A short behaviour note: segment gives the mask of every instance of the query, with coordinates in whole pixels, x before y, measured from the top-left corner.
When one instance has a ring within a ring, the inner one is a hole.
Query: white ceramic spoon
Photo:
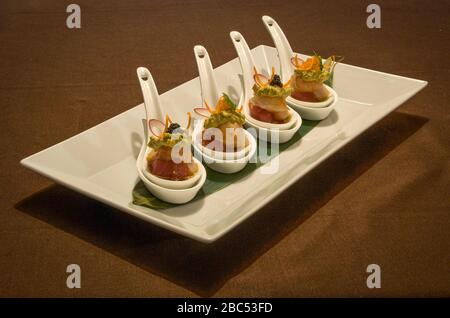
[[[200,177],[197,183],[191,187],[184,189],[172,189],[162,186],[150,181],[144,174],[144,170],[141,163],[146,159],[146,151],[148,147],[144,144],[139,154],[136,165],[139,177],[143,182],[146,188],[154,195],[160,199],[167,202],[175,204],[181,204],[186,203],[192,200],[200,190],[204,184],[206,180],[206,171],[203,165],[194,156],[193,158],[194,162],[196,162],[199,168],[199,172],[197,173]],[[146,126],[148,126],[146,121]]]
[[[203,106],[205,102],[211,107],[215,107],[216,104],[220,96],[217,87],[216,81],[213,72],[212,64],[209,55],[205,47],[197,44],[194,48],[194,53],[197,64],[201,86],[201,90]]]
[[[214,170],[224,173],[233,173],[237,172],[245,167],[246,163],[250,160],[251,156],[256,150],[256,141],[252,135],[245,130],[245,136],[248,141],[248,146],[241,150],[236,152],[225,152],[213,150],[203,146],[201,142],[203,129],[204,120],[199,121],[194,129],[193,137],[195,154],[199,155],[201,154],[208,166]],[[210,107],[214,107],[220,97],[217,86],[211,62],[207,50],[202,46],[198,45],[194,47],[194,53],[198,68],[202,94],[203,104],[207,102]],[[236,160],[238,159],[243,159],[238,162]]]
[[[254,84],[253,73],[253,68],[256,67],[252,54],[243,36],[238,31],[233,31],[229,34],[234,45],[242,67],[244,87],[243,88],[243,95],[239,104],[243,106],[247,124],[259,131],[258,137],[273,142],[277,142],[281,143],[286,142],[292,138],[296,131],[300,128],[302,120],[298,113],[288,106],[291,116],[289,122],[282,124],[275,124],[263,122],[255,119],[250,115],[249,102],[253,95],[253,91],[252,88]]]
[[[275,20],[269,16],[263,16],[262,20],[266,28],[270,34],[276,47],[281,67],[281,75],[283,82],[287,82],[294,72],[294,67],[291,62],[291,58],[294,57],[293,51],[284,33]],[[312,103],[314,102],[306,102],[298,100],[289,96],[286,100],[288,104],[299,111],[303,118],[313,120],[321,120],[328,116],[334,108],[338,100],[338,95],[330,86],[325,85],[328,90],[329,90],[330,94],[328,99],[322,102]],[[321,108],[316,110],[313,108]]]
[[[154,187],[151,185],[156,185],[168,190],[193,188],[196,183],[202,178],[202,172],[206,173],[200,162],[194,158],[194,160],[199,166],[197,173],[192,177],[186,180],[176,181],[160,178],[150,173],[147,163],[147,157],[151,150],[147,145],[147,141],[152,133],[149,127],[149,118],[161,120],[163,119],[160,99],[154,80],[149,70],[143,67],[138,67],[137,73],[144,99],[144,103],[146,115],[145,136],[145,140],[143,144],[136,164],[140,177],[148,189],[153,193]]]
[[[163,122],[164,118],[162,113],[162,109],[158,91],[155,84],[154,80],[150,72],[147,68],[143,67],[137,67],[137,74],[141,89],[144,99],[144,107],[145,107],[147,123],[150,118],[158,119]]]
[[[227,174],[232,174],[237,172],[243,169],[253,157],[255,155],[257,148],[257,143],[255,138],[246,130],[244,131],[249,142],[248,150],[244,156],[240,158],[232,159],[219,159],[216,157],[211,157],[206,153],[201,151],[199,147],[198,148],[194,142],[194,152],[196,157],[201,157],[208,167],[216,171]],[[201,128],[197,126],[194,131],[194,135],[201,133]]]

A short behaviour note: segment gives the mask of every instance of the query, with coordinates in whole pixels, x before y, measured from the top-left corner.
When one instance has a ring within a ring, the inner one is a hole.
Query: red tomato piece
[[[250,112],[251,116],[257,120],[269,123],[273,123],[274,121],[273,114],[255,105],[251,104],[250,107]]]

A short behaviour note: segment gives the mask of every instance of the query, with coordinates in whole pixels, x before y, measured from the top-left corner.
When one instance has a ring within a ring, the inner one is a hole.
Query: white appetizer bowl
[[[317,104],[315,103],[311,103],[299,101],[289,96],[286,100],[288,104],[299,112],[304,119],[312,120],[317,121],[325,119],[333,110],[338,102],[338,96],[335,90],[327,86],[333,96],[327,100],[331,100],[331,104],[325,107],[310,107],[306,104]]]
[[[202,140],[201,135],[203,132],[203,127],[205,120],[201,120],[195,127],[192,135],[193,137],[193,144],[203,153],[209,157],[216,159],[223,160],[231,160],[243,158],[250,151],[251,147],[251,139],[255,139],[252,135],[244,129],[245,136],[248,141],[248,145],[244,148],[238,151],[234,152],[225,152],[214,150],[204,146],[201,141]]]
[[[308,102],[299,100],[294,98],[290,96],[288,96],[286,100],[289,105],[294,107],[298,105],[301,106],[311,108],[323,108],[328,106],[334,102],[337,98],[337,94],[336,91],[329,86],[325,84],[324,83],[325,88],[330,92],[329,96],[326,100],[319,102]]]
[[[238,172],[244,168],[252,157],[255,155],[257,148],[257,144],[256,140],[249,132],[245,131],[250,144],[249,145],[249,150],[244,157],[236,159],[220,159],[211,157],[205,153],[198,147],[198,143],[193,143],[194,152],[194,156],[203,160],[208,167],[218,172],[226,174],[232,174]]]
[[[151,151],[153,151],[148,146],[145,156],[142,161],[142,170],[145,177],[150,181],[162,187],[170,189],[186,189],[192,187],[199,180],[201,176],[200,171],[200,167],[197,171],[191,178],[184,180],[175,181],[161,178],[153,174],[149,171],[146,159]],[[196,161],[193,162],[197,163]]]
[[[288,129],[275,129],[263,127],[258,125],[254,120],[249,120],[246,116],[246,126],[256,129],[258,139],[259,139],[274,143],[284,143],[289,141],[294,135],[301,126],[302,122],[302,119],[298,113],[294,110],[290,109],[292,115],[291,120],[293,121],[293,125]]]
[[[199,170],[195,175],[199,174],[199,178],[195,184],[191,187],[183,189],[172,189],[161,186],[149,180],[144,174],[142,167],[138,164],[137,168],[138,172],[140,178],[143,182],[148,191],[149,191],[158,198],[164,201],[175,204],[182,204],[191,201],[202,187],[206,180],[206,171],[203,165],[197,159],[193,157],[194,162],[198,163]]]
[[[260,121],[252,117],[250,113],[250,108],[247,104],[244,108],[244,113],[246,117],[246,121],[251,123],[259,127],[269,129],[276,128],[280,130],[287,130],[294,126],[295,126],[296,122],[295,122],[297,118],[295,117],[294,116],[295,111],[287,105],[290,114],[292,115],[287,123],[279,124],[268,123],[266,122]]]

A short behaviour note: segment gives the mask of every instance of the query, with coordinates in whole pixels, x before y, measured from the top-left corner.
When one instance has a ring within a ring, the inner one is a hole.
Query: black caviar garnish
[[[283,87],[283,84],[282,84],[280,76],[275,74],[273,77],[272,81],[270,83],[271,86],[274,86]]]
[[[176,130],[181,127],[178,123],[171,123],[167,129],[166,132],[171,134],[172,133]]]

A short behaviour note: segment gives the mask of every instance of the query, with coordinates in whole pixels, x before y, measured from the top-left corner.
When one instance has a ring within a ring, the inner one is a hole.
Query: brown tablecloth
[[[366,24],[368,1],[90,1],[80,0],[82,29],[66,28],[66,6],[73,1],[30,1],[0,1],[0,177],[0,296],[335,296],[450,296],[450,244],[449,93],[450,61],[449,1],[377,1],[381,6],[382,29],[367,29]],[[325,56],[337,54],[345,55],[346,63],[429,81],[428,87],[306,176],[240,226],[212,245],[204,245],[143,222],[58,185],[20,166],[21,159],[93,126],[142,102],[142,98],[135,74],[136,66],[149,66],[162,93],[198,75],[191,47],[199,43],[208,48],[216,66],[237,56],[227,34],[234,29],[244,33],[250,47],[273,43],[260,20],[264,13],[278,20],[295,49],[307,53],[315,50]],[[66,265],[78,263],[82,270],[82,289],[66,288]],[[367,289],[366,284],[366,266],[372,262],[381,266],[381,289]]]

